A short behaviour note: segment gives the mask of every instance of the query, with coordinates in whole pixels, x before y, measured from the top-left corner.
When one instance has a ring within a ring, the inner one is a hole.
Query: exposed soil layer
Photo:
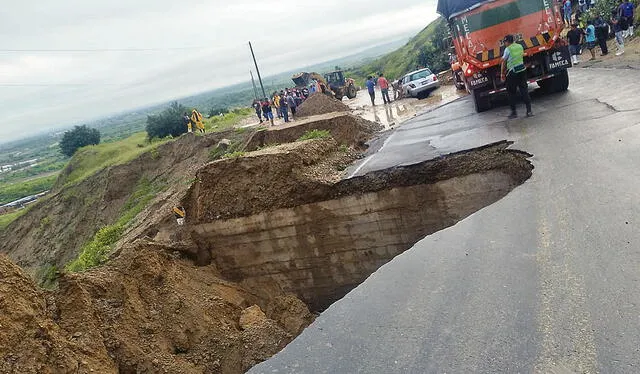
[[[298,107],[297,114],[298,117],[306,117],[325,114],[335,112],[349,112],[350,108],[346,105],[336,99],[321,93],[317,93],[312,95]]]
[[[126,203],[140,181],[144,179],[157,186],[161,186],[164,201],[176,203],[182,195],[198,169],[209,161],[209,151],[223,138],[232,138],[240,136],[233,131],[200,137],[186,135],[172,142],[159,146],[155,152],[144,153],[136,159],[128,163],[107,168],[74,185],[65,187],[59,186],[43,200],[31,208],[26,214],[15,221],[0,233],[0,253],[4,253],[31,275],[35,275],[43,268],[54,266],[59,269],[76,257],[84,244],[89,241],[100,228],[115,222],[121,214]],[[63,171],[62,180],[73,165]],[[171,206],[162,208],[165,212],[170,210]],[[241,136],[250,136],[249,132]]]
[[[527,160],[528,154],[506,149],[511,143],[505,141],[414,165],[392,168],[333,183],[305,172],[337,150],[335,141],[312,141],[288,146],[285,151],[276,147],[271,152],[255,153],[243,158],[214,162],[202,168],[198,173],[198,182],[193,185],[185,201],[189,214],[189,223],[193,225],[214,220],[240,217],[327,200],[332,200],[345,196],[379,191],[390,188],[437,182],[459,176],[496,170],[501,170],[512,175],[520,184],[530,177],[532,166]]]
[[[254,134],[247,144],[246,150],[253,151],[265,146],[282,144],[294,142],[303,136],[306,132],[314,130],[326,130],[330,132],[333,138],[343,145],[347,145],[362,149],[366,147],[365,143],[382,128],[377,124],[347,113],[332,113],[325,115],[319,116],[295,122],[291,125],[281,126],[258,132]]]
[[[218,163],[209,165],[200,172],[201,182],[191,191],[189,205],[192,212],[187,230],[191,230],[191,239],[197,244],[198,252],[192,254],[200,264],[214,263],[225,278],[238,282],[260,293],[262,289],[275,289],[295,294],[316,311],[321,311],[359,284],[378,268],[428,235],[450,226],[480,209],[497,201],[530,177],[533,169],[526,153],[507,149],[509,142],[503,142],[410,166],[393,168],[334,183],[316,179],[304,171],[313,166],[317,159],[306,153],[316,147],[310,155],[317,155],[331,151],[331,144],[314,142],[276,153],[236,160],[234,170],[261,171],[237,174],[235,179],[223,174],[226,167]],[[271,171],[272,165],[277,165],[288,171],[288,179]],[[241,191],[243,196],[252,196],[250,200],[234,201],[232,191]],[[224,180],[224,189],[214,183]]]

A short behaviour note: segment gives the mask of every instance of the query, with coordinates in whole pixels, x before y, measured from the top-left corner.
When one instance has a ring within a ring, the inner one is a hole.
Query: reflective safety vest
[[[509,57],[507,61],[507,70],[510,71],[514,70],[515,67],[522,66],[524,65],[524,48],[518,43],[513,43],[507,48],[509,51]]]

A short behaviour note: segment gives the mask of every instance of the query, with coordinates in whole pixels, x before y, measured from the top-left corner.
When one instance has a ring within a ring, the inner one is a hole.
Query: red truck
[[[506,90],[500,76],[501,60],[504,51],[503,38],[512,33],[525,50],[525,62],[529,83],[536,83],[547,92],[567,91],[569,84],[568,68],[572,66],[567,44],[560,36],[564,26],[560,11],[555,0],[438,0],[438,11],[448,22],[458,61],[463,72],[466,89],[473,97],[476,111],[481,112],[491,108],[491,97]]]

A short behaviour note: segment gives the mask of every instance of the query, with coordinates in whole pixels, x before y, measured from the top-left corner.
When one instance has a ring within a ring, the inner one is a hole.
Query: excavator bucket
[[[310,81],[310,74],[308,73],[300,73],[293,76],[292,79],[296,85],[296,87],[305,87],[309,85]]]

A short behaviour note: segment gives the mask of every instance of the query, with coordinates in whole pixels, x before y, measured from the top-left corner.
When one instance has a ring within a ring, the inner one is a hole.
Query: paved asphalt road
[[[366,161],[359,173],[401,164],[408,164],[504,139],[516,141],[513,147],[531,153],[536,168],[532,178],[503,199],[454,226],[428,237],[372,275],[369,279],[321,315],[313,325],[278,355],[249,372],[255,373],[640,373],[640,72],[629,70],[601,70],[573,69],[570,93],[534,98],[535,118],[507,121],[508,107],[500,107],[486,113],[474,114],[470,99],[463,99],[412,120],[393,133],[376,155]]]

